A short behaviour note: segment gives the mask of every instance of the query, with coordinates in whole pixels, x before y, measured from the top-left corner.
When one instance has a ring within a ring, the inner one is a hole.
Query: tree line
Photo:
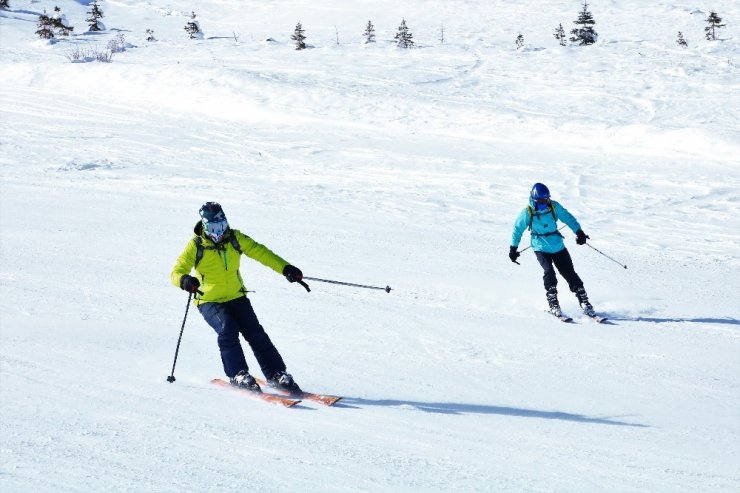
[[[594,28],[596,23],[592,14],[588,8],[588,2],[584,0],[582,8],[573,22],[575,26],[568,36],[561,22],[554,31],[554,36],[561,46],[566,46],[568,41],[581,47],[597,43],[598,34]],[[74,29],[67,22],[59,7],[55,5],[53,15],[48,15],[45,10],[39,17],[36,34],[43,39],[51,39],[57,36],[68,36]],[[86,21],[91,32],[106,30],[101,20],[104,16],[97,0],[92,0]],[[414,46],[413,34],[403,18],[394,37],[396,45],[400,48],[410,48]],[[717,30],[727,26],[722,23],[722,19],[715,11],[711,11],[706,21],[707,25],[704,29],[706,39],[714,42],[717,38]],[[203,39],[203,34],[194,10],[183,28],[191,39]],[[296,50],[302,50],[308,47],[306,43],[307,35],[302,23],[298,21],[291,37]],[[369,19],[362,35],[365,43],[376,43],[375,27]],[[679,46],[688,47],[688,42],[680,30],[675,41]],[[524,36],[520,32],[514,41],[517,49],[524,47]],[[146,41],[156,41],[152,29],[146,29]],[[10,9],[9,0],[0,0],[0,9]],[[439,33],[439,42],[444,44],[444,25],[441,25]],[[339,45],[339,36],[337,31],[336,41]]]

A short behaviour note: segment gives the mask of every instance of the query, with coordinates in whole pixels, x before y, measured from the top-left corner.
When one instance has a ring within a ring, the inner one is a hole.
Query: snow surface
[[[0,11],[0,284],[3,306],[0,316],[0,488],[1,492],[358,491],[740,492],[740,68],[740,2],[612,0],[590,3],[600,41],[592,47],[560,47],[552,35],[559,22],[569,31],[582,5],[577,1],[292,1],[103,1],[105,33],[85,33],[86,1],[11,1],[11,11]],[[167,383],[187,296],[169,284],[169,270],[189,237],[201,203],[221,201],[231,222],[312,276],[392,287],[391,293],[312,283],[311,294],[250,260],[242,268],[256,312],[302,387],[346,396],[337,408],[278,409],[208,385],[222,372],[214,335],[195,309],[189,312],[173,384]],[[561,304],[579,323],[565,325],[546,314],[540,267],[529,250],[515,266],[507,257],[512,224],[535,181],[542,181],[580,221],[594,246],[628,266],[626,270],[566,235],[567,245],[597,309],[615,323],[601,326],[579,316],[575,300],[561,281]],[[58,4],[76,31],[53,45],[34,38],[36,15]],[[101,48],[121,33],[131,46],[108,63],[70,63],[66,56],[74,47]],[[727,23],[718,42],[705,42],[702,27],[711,8]],[[391,41],[404,17],[418,47],[401,51]],[[289,38],[299,20],[313,49],[295,52]],[[205,39],[189,41],[183,27],[195,9]],[[364,45],[361,35],[369,19],[375,24],[378,44]],[[678,30],[688,39],[688,50],[675,45]],[[153,29],[157,42],[145,42],[146,29]],[[513,43],[520,32],[526,40],[522,50]]]

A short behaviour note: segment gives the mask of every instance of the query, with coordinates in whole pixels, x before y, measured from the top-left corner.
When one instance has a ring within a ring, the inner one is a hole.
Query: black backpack
[[[216,250],[225,251],[225,243],[218,245],[212,247],[203,245],[202,238],[199,236],[195,236],[193,239],[196,245],[196,256],[195,260],[194,267],[197,267],[203,256],[206,249],[211,250]],[[234,249],[241,255],[242,251],[237,239],[233,232],[229,232],[229,240]]]

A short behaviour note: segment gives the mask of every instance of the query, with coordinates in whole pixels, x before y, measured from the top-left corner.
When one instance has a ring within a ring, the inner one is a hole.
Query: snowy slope
[[[740,490],[740,218],[736,211],[740,195],[740,38],[740,4],[619,0],[590,4],[600,38],[592,48],[560,47],[551,34],[560,22],[569,30],[580,2],[386,1],[263,2],[101,1],[108,32],[85,34],[86,1],[11,1],[11,11],[0,11],[0,359],[0,488],[3,492],[174,491],[692,491]],[[173,384],[167,383],[187,296],[167,279],[175,259],[189,238],[200,205],[209,199],[222,202],[230,222],[313,276],[394,287],[391,293],[313,283],[309,294],[253,261],[243,261],[242,271],[258,316],[303,388],[346,396],[338,408],[278,409],[208,385],[222,370],[213,332],[194,309],[189,312]],[[594,304],[615,323],[601,326],[577,315],[577,303],[561,282],[561,304],[579,323],[564,325],[545,314],[540,268],[530,250],[514,266],[507,257],[512,224],[535,181],[542,181],[580,221],[592,245],[629,266],[627,271],[566,235],[567,245]],[[59,4],[76,34],[53,45],[34,38],[36,15]],[[70,63],[66,56],[76,47],[100,48],[120,33],[133,46],[106,63]],[[718,43],[703,40],[704,18],[714,8],[727,24]],[[405,17],[418,48],[400,51],[391,41]],[[294,51],[289,36],[300,20],[314,49]],[[205,39],[190,41],[182,28],[195,8]],[[379,42],[365,46],[360,35],[371,19]],[[687,50],[674,44],[679,29],[690,42]],[[522,32],[526,47],[516,51],[513,39]],[[145,29],[153,29],[158,42],[145,42]]]

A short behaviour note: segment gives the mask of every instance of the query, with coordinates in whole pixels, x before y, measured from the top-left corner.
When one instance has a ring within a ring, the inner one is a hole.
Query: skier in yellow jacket
[[[194,235],[178,258],[171,272],[171,280],[174,285],[196,295],[195,304],[208,324],[215,330],[225,373],[229,377],[231,384],[257,392],[262,391],[249,371],[239,338],[240,333],[249,344],[270,386],[299,394],[300,389],[286,369],[284,361],[258,320],[249,300],[239,270],[242,253],[283,275],[291,282],[302,282],[303,273],[266,247],[237,230],[230,228],[220,203],[206,202],[199,211],[201,217],[194,229]],[[195,276],[189,275],[195,269]]]

